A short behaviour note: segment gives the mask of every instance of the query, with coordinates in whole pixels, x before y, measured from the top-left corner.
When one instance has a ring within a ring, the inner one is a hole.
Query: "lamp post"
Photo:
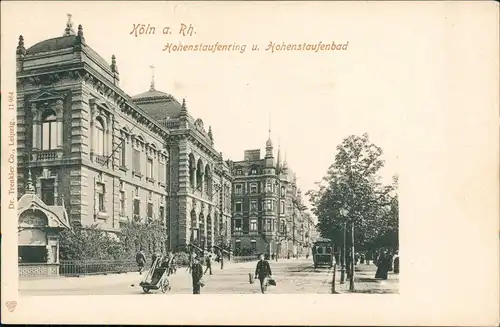
[[[354,239],[354,221],[352,221],[351,224],[351,255],[350,266],[351,264],[350,271],[350,283],[349,287],[350,291],[354,291],[355,290],[354,283],[354,262],[355,258]]]
[[[340,283],[344,283],[345,282],[346,262],[346,222],[344,222],[343,225],[343,240],[341,258],[341,278]],[[345,209],[341,209],[340,211],[343,218],[347,220],[347,217],[348,211]]]

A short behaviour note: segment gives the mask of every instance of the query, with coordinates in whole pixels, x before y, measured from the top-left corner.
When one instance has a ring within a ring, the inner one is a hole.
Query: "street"
[[[42,295],[46,296],[59,295],[95,295],[144,294],[139,284],[144,276],[137,273],[128,273],[94,276],[21,279],[19,283],[19,291],[21,296],[31,296]],[[333,269],[323,268],[313,268],[311,259],[281,259],[277,262],[270,261],[274,279],[276,280],[278,286],[268,286],[268,294],[330,294]],[[258,279],[253,285],[249,283],[248,274],[255,271],[256,261],[250,262],[226,264],[222,271],[218,263],[213,263],[213,275],[206,274],[204,278],[206,286],[202,288],[202,294],[252,294],[260,292]],[[376,269],[374,265],[361,264],[356,267],[355,282],[357,292],[373,294],[398,294],[399,276],[389,272],[389,279],[382,281],[373,279]],[[187,273],[187,268],[180,268],[177,273],[169,277],[172,288],[167,294],[192,294],[191,276]],[[340,278],[340,268],[336,274],[336,293],[349,293],[349,283],[339,284]],[[152,293],[143,295],[165,295],[159,291],[152,291]]]

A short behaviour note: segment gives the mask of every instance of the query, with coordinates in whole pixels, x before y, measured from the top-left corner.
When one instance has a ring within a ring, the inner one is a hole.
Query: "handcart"
[[[139,285],[142,289],[144,293],[148,293],[152,290],[160,290],[163,294],[171,290],[171,286],[168,277],[168,272],[169,268],[167,263],[165,266],[161,264],[161,258],[157,258],[154,262],[151,268],[146,275],[143,281]]]

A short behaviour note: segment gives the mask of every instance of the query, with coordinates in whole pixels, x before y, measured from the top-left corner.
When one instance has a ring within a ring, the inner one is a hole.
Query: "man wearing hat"
[[[203,269],[197,257],[196,253],[193,253],[193,263],[191,269],[193,288],[193,294],[200,294],[201,290],[203,273]]]
[[[257,264],[255,272],[255,278],[258,278],[260,282],[261,292],[265,294],[267,287],[267,279],[272,276],[271,268],[269,262],[264,258],[264,254],[262,252],[259,257],[260,259]]]

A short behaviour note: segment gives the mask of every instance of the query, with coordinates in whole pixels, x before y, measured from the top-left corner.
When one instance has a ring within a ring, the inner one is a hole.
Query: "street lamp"
[[[343,227],[343,241],[341,257],[341,278],[340,283],[344,283],[345,282],[346,262],[346,223],[344,220]],[[343,218],[347,220],[348,210],[346,209],[341,209],[340,212]]]
[[[354,221],[351,221],[351,246],[350,253],[351,251],[349,258],[350,258],[349,267],[350,274],[349,275],[349,287],[350,291],[354,291],[355,290],[354,283],[354,257],[355,259],[354,251],[355,253],[354,244]],[[345,220],[347,220],[348,210],[344,209],[341,209],[341,213]],[[346,222],[344,222],[344,248],[346,247],[345,243],[346,237]],[[345,254],[345,249],[344,251],[344,256]],[[345,261],[345,256],[344,258],[344,263]],[[341,278],[342,280],[342,275]]]

